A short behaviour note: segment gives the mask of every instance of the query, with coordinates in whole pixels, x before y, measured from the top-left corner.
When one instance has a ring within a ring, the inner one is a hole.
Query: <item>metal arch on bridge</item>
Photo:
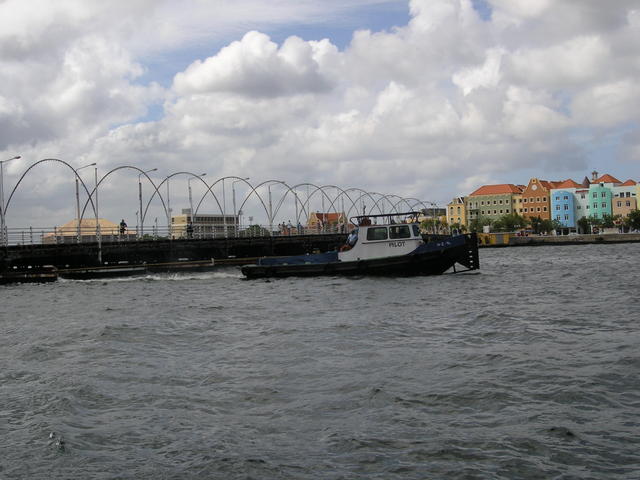
[[[5,208],[5,215],[11,202],[11,200],[18,187],[30,171],[37,166],[45,162],[56,162],[64,165],[74,172],[75,179],[79,180],[89,199],[85,205],[85,209],[90,200],[94,213],[97,217],[96,207],[86,185],[75,168],[66,161],[54,158],[47,158],[35,162],[26,169],[16,183],[9,196]],[[81,222],[81,217],[78,221],[79,226]]]
[[[301,214],[306,215],[308,221],[310,214],[309,208],[311,198],[320,192],[321,197],[327,199],[329,203],[329,211],[338,212],[336,204],[339,199],[347,198],[350,204],[346,214],[347,219],[353,210],[358,210],[358,203],[367,197],[372,202],[371,211],[377,209],[380,213],[384,213],[381,204],[386,200],[393,210],[398,214],[398,206],[404,203],[411,209],[420,204],[425,210],[429,209],[428,204],[434,207],[435,203],[422,201],[415,198],[405,198],[392,194],[383,194],[375,192],[368,192],[360,188],[354,187],[344,189],[336,185],[325,185],[321,186],[306,182],[290,186],[284,181],[272,179],[264,181],[254,187],[247,179],[236,176],[228,176],[220,178],[210,185],[199,175],[186,171],[176,172],[166,177],[157,186],[145,171],[133,165],[118,166],[106,173],[90,191],[74,167],[64,160],[50,158],[37,161],[25,170],[12,190],[5,207],[6,212],[16,191],[28,173],[39,164],[46,162],[56,162],[62,164],[74,172],[74,176],[81,184],[88,197],[79,219],[80,224],[90,202],[94,213],[97,217],[97,206],[93,198],[98,188],[109,176],[117,171],[125,169],[131,169],[146,177],[154,188],[154,192],[149,199],[140,218],[143,223],[151,203],[157,194],[161,202],[168,220],[170,221],[170,214],[167,203],[159,189],[172,178],[179,175],[187,175],[197,178],[206,186],[207,190],[201,198],[193,215],[195,215],[208,194],[211,193],[221,213],[226,214],[213,190],[218,183],[230,179],[243,182],[250,188],[250,192],[245,196],[237,211],[241,211],[250,198],[255,195],[272,223],[290,192],[295,197],[296,213],[296,222],[300,221]],[[272,207],[268,208],[259,192],[259,188],[279,184],[284,186],[286,191],[278,201],[274,212]],[[303,202],[299,197],[297,189],[305,187],[314,187],[313,193],[307,189],[307,199]],[[333,198],[327,194],[326,189],[336,189],[339,193]],[[358,192],[358,197],[354,200],[349,192]],[[397,202],[393,203],[390,198],[398,198]],[[344,210],[344,199],[341,209]],[[373,196],[380,196],[377,200]]]
[[[109,176],[117,171],[125,169],[132,169],[138,172],[146,177],[154,188],[155,191],[158,195],[162,204],[166,214],[168,215],[168,210],[164,200],[158,189],[159,188],[147,174],[148,173],[139,168],[134,166],[129,165],[119,166],[114,168],[101,177],[100,181],[99,181],[90,194],[87,190],[87,194],[89,197],[82,211],[82,215],[79,217],[82,219],[84,215],[86,207],[90,200],[93,206],[92,196],[105,179]],[[141,218],[141,224],[144,220],[143,212],[140,212]],[[145,209],[145,215],[147,210]]]

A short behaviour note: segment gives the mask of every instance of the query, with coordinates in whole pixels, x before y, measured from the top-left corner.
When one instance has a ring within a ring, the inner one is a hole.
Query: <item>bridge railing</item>
[[[100,231],[83,226],[79,233],[76,227],[67,228],[59,227],[39,227],[35,226],[12,228],[6,230],[8,245],[68,244],[95,243],[99,238],[102,243],[147,241],[160,240],[212,239],[229,238],[245,238],[270,236],[289,236],[322,234],[345,233],[348,229],[343,224],[320,226],[295,226],[282,224],[273,226],[273,231],[266,225],[227,226],[226,234],[223,226],[214,228],[204,226],[194,225],[192,231],[182,226],[174,226],[170,229],[166,226],[145,225],[143,229],[138,227],[126,228],[122,231],[118,228],[100,229]]]

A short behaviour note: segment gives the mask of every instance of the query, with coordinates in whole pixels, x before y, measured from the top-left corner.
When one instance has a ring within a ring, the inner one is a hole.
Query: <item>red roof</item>
[[[325,223],[339,222],[340,218],[342,217],[342,213],[325,213],[315,212],[316,217],[322,222]]]
[[[619,180],[612,176],[608,174],[605,174],[600,177],[592,182],[593,183],[621,183]]]
[[[557,181],[553,181],[539,180],[539,183],[548,190],[552,189],[557,188],[557,186],[561,184],[562,182]]]
[[[632,186],[637,185],[637,182],[634,181],[630,179],[626,181],[620,186]]]
[[[490,195],[507,194],[517,194],[522,193],[521,189],[515,185],[511,184],[498,184],[496,185],[486,185],[479,188],[477,190],[470,194],[470,196]]]
[[[571,179],[568,179],[564,181],[559,183],[555,188],[557,189],[564,188],[581,188],[584,186],[578,183]]]

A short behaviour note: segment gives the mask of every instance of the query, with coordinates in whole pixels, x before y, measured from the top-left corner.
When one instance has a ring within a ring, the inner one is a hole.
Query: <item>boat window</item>
[[[409,227],[408,225],[405,225],[401,226],[395,226],[389,227],[389,238],[393,239],[402,238],[410,238],[410,232]]]
[[[385,227],[371,227],[373,228],[368,228],[367,233],[367,240],[385,240],[388,238],[387,235],[387,228]]]
[[[418,225],[417,224],[413,224],[412,227],[414,236],[420,237],[420,230]]]

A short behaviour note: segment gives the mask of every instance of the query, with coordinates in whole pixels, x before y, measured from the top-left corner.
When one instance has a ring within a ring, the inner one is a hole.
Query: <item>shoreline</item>
[[[480,248],[501,248],[515,246],[535,246],[560,245],[612,244],[627,243],[640,243],[640,233],[618,233],[596,234],[566,235],[553,236],[549,235],[534,235],[523,237],[510,233],[494,233],[484,234],[478,234]]]

